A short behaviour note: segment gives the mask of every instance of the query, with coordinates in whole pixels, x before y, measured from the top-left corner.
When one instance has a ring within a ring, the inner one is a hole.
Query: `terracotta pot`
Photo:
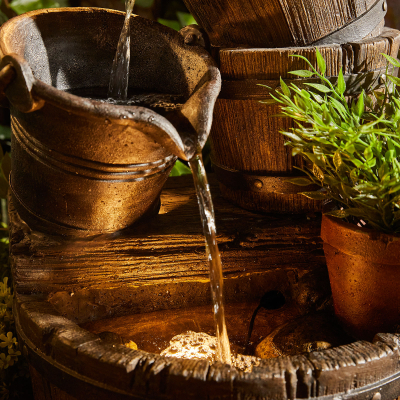
[[[321,235],[324,242],[324,248],[331,286],[335,311],[337,317],[352,336],[362,339],[371,340],[377,332],[394,332],[400,321],[400,237],[358,227],[335,218],[323,216],[322,222]]]

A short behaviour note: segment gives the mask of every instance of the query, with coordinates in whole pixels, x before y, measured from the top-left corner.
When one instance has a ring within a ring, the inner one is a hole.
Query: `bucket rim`
[[[22,14],[7,21],[0,29],[0,46],[1,68],[11,62],[16,69],[22,71],[24,76],[26,71],[28,76],[21,77],[21,83],[28,87],[30,101],[28,106],[20,111],[27,112],[34,111],[42,107],[46,102],[74,114],[89,117],[106,119],[120,125],[129,125],[137,129],[147,129],[155,140],[161,130],[175,142],[173,153],[183,159],[189,159],[187,149],[193,146],[183,140],[174,125],[165,117],[146,107],[133,105],[117,105],[83,97],[64,91],[42,81],[34,76],[29,64],[24,57],[12,53],[12,47],[7,35],[21,23],[28,19],[34,19],[39,16],[59,14],[76,14],[80,13],[95,14],[114,14],[123,17],[125,13],[121,11],[92,7],[65,7],[36,10]],[[215,102],[219,94],[221,86],[221,77],[215,61],[205,49],[199,46],[193,46],[185,43],[183,36],[173,29],[151,20],[135,15],[135,19],[165,34],[183,50],[198,57],[206,68],[206,73],[186,99],[184,106],[189,103],[196,94],[202,92],[203,100],[200,105],[200,114],[209,118],[201,118],[199,125],[204,124],[200,128],[196,126],[199,136],[208,136],[212,125],[208,121],[212,115]],[[10,102],[18,109],[20,108],[9,98]],[[5,90],[8,98],[11,90]],[[179,150],[175,149],[177,144]]]

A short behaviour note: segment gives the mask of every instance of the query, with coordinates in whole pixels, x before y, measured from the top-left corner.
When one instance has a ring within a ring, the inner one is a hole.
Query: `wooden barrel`
[[[248,373],[218,362],[167,358],[150,351],[128,349],[116,340],[105,339],[94,326],[102,325],[104,330],[112,330],[123,325],[131,328],[130,335],[162,336],[162,331],[157,319],[169,315],[167,328],[181,318],[204,327],[204,319],[212,320],[207,265],[194,189],[190,178],[180,177],[169,182],[162,196],[163,210],[151,224],[144,224],[125,235],[99,238],[91,241],[74,241],[29,233],[10,203],[11,249],[15,288],[14,313],[20,346],[30,365],[36,400],[125,400],[129,399],[190,400],[286,400],[303,399],[326,400],[336,398],[359,400],[394,400],[400,394],[400,336],[396,334],[378,334],[372,342],[357,342],[318,352],[263,360]],[[228,329],[231,341],[235,339],[234,328],[240,326],[245,341],[251,315],[265,291],[278,290],[285,296],[286,303],[281,309],[260,311],[255,324],[253,337],[266,336],[280,325],[318,308],[329,299],[329,285],[319,235],[320,217],[257,215],[234,206],[221,198],[215,181],[210,179],[211,189],[215,199],[217,223],[224,267],[224,283]],[[135,331],[135,322],[147,316],[145,329]],[[252,311],[243,314],[246,307]]]
[[[268,98],[268,90],[257,84],[263,84],[275,88],[279,86],[279,78],[294,79],[288,72],[300,69],[307,69],[305,62],[290,55],[297,54],[305,56],[316,66],[316,52],[314,47],[267,49],[219,49],[217,56],[223,80],[221,92],[214,111],[214,119],[211,133],[212,147],[212,158],[223,196],[246,209],[265,212],[306,212],[318,209],[319,205],[314,201],[308,199],[298,193],[308,189],[286,183],[284,179],[298,173],[297,167],[301,167],[302,159],[291,157],[291,148],[284,146],[285,138],[278,132],[289,130],[294,127],[293,121],[288,118],[277,118],[273,116],[281,111],[278,106],[263,104],[258,101]],[[378,75],[385,72],[386,62],[381,52],[397,57],[400,41],[400,32],[393,29],[385,28],[380,36],[344,45],[333,45],[317,47],[327,61],[327,76],[336,77],[342,67],[348,84],[349,94],[359,93],[361,84],[367,86],[379,84]]]
[[[319,42],[330,43],[343,43],[361,40],[381,25],[387,9],[386,0],[270,0],[266,1],[254,0],[184,0],[186,5],[197,21],[206,31],[209,36],[212,45],[220,47],[235,47],[239,46],[260,47],[280,47],[313,45]]]

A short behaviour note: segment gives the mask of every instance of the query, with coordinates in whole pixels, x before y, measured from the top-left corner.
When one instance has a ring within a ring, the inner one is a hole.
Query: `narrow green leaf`
[[[316,154],[307,152],[304,152],[304,156],[305,156],[314,164],[320,167],[325,168],[325,161],[323,155]]]
[[[400,78],[389,75],[388,74],[387,78],[396,85],[399,86],[400,86]]]
[[[317,103],[322,104],[324,103],[324,100],[319,94],[312,92],[311,91],[311,95]]]
[[[341,155],[339,150],[337,150],[334,154],[333,159],[334,165],[337,171],[340,167],[341,167],[343,163]]]
[[[331,91],[331,89],[321,84],[313,83],[305,83],[305,85],[307,85],[319,91],[319,92],[326,93],[330,93]]]
[[[364,105],[364,90],[363,90],[356,104],[356,115],[360,118],[363,116],[365,108]]]
[[[324,179],[324,174],[322,170],[315,164],[313,164],[312,171],[312,172],[317,179],[322,182]]]
[[[298,142],[302,140],[301,138],[294,133],[292,132],[280,132],[284,135],[290,139],[296,142]]]
[[[364,151],[364,157],[365,157],[367,161],[372,159],[373,157],[373,152],[371,148],[371,146],[367,147]]]
[[[389,194],[392,194],[397,192],[400,191],[400,184],[398,185],[397,185],[393,187],[389,190]]]
[[[290,90],[282,78],[280,78],[280,83],[282,91],[286,96],[291,97],[291,92]]]
[[[351,199],[359,194],[354,188],[347,185],[345,185],[342,181],[341,186],[342,191],[347,198]]]
[[[316,48],[316,52],[317,62],[321,75],[323,75],[324,77],[326,70],[326,63],[323,57],[318,49],[319,48]]]
[[[383,53],[380,54],[385,57],[389,62],[391,64],[395,66],[396,67],[400,68],[400,61],[397,59],[393,58],[393,57]]]
[[[341,67],[338,77],[337,88],[338,93],[341,95],[343,95],[346,89],[346,84],[344,79],[343,70]]]
[[[341,117],[341,118],[346,119],[347,115],[347,111],[345,107],[342,103],[330,96],[329,99],[329,101],[334,108],[338,111]]]
[[[315,73],[311,71],[307,70],[295,70],[297,71],[292,71],[288,73],[294,75],[306,78],[312,77]]]
[[[388,150],[385,154],[385,158],[388,163],[392,163],[393,161],[393,160],[396,156],[395,150],[391,149],[392,150]]]
[[[326,212],[323,214],[330,216],[332,216],[338,218],[345,218],[349,216],[349,215],[346,210],[335,210],[327,212]]]
[[[368,168],[374,168],[376,164],[376,158],[374,158],[372,159],[367,161],[366,164]]]
[[[359,208],[349,208],[345,210],[347,214],[353,216],[361,218],[363,218],[367,217],[366,212],[366,210],[363,210]]]

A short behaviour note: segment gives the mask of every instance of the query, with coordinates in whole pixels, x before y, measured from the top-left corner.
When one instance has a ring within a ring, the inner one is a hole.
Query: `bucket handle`
[[[44,100],[35,98],[33,94],[34,85],[36,80],[28,63],[24,58],[16,54],[12,53],[3,57],[0,64],[0,100],[4,100],[6,96],[11,104],[20,111],[26,113],[34,111],[42,108],[44,104]]]

